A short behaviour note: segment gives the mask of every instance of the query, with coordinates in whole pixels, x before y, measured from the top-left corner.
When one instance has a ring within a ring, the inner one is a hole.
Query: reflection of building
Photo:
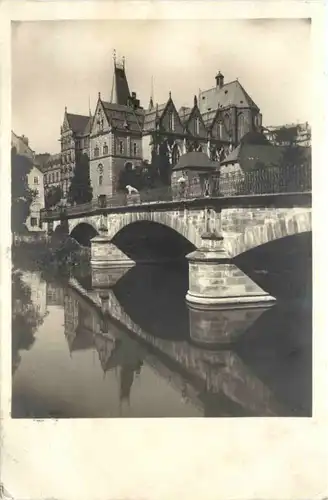
[[[35,159],[35,152],[30,148],[28,138],[24,136],[18,137],[12,130],[11,139],[11,147],[16,149],[17,155],[25,156],[30,159],[33,166],[27,177],[28,186],[34,193],[34,197],[30,207],[30,213],[26,220],[26,226],[29,231],[40,231],[43,229],[43,225],[40,221],[40,210],[44,208],[45,205],[44,200],[44,191],[43,174],[38,165]]]
[[[39,273],[35,272],[23,272],[22,277],[23,281],[30,287],[31,291],[31,300],[34,306],[37,310],[40,316],[43,317],[46,313],[47,307],[46,294],[47,286],[46,282],[42,280]]]

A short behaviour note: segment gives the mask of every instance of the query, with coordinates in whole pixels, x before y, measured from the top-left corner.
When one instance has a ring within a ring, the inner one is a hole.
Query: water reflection
[[[180,266],[136,266],[129,270],[110,272],[95,270],[87,281],[92,285],[85,289],[77,272],[66,284],[39,281],[40,287],[44,287],[45,306],[39,307],[39,322],[33,322],[30,350],[16,369],[13,385],[13,417],[88,417],[263,416],[311,415],[311,325],[310,310],[301,303],[279,305],[270,310],[257,309],[203,310],[187,307],[184,300],[188,284],[186,271]],[[13,343],[18,338],[15,332],[18,326],[13,324]],[[46,309],[48,316],[43,325]],[[13,287],[13,298],[17,293]]]

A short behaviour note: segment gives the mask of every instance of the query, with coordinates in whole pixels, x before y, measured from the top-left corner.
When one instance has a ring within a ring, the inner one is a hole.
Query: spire
[[[151,89],[149,105],[148,109],[151,110],[154,108],[154,96],[153,79],[153,75],[151,78]]]
[[[122,58],[121,61],[117,60],[116,51],[114,50],[113,58],[114,62],[114,69],[112,85],[110,102],[116,104],[127,105],[130,98],[130,93],[128,84],[125,72],[125,57]]]
[[[88,99],[89,103],[88,101],[89,109],[89,117],[91,118],[92,115],[91,110],[90,99],[90,95],[89,95]]]

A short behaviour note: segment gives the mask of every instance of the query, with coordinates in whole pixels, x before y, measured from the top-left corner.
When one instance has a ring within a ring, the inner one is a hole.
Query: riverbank
[[[33,270],[52,275],[69,275],[72,269],[78,266],[89,267],[91,253],[90,248],[82,247],[73,239],[68,237],[64,239],[59,239],[53,238],[46,241],[23,241],[15,242],[12,246],[12,265],[16,268]]]

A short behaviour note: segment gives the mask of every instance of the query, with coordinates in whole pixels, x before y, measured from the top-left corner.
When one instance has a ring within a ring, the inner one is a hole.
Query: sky
[[[220,70],[224,75],[226,83],[237,78],[260,108],[263,116],[263,125],[279,125],[287,123],[311,121],[311,26],[308,21],[299,19],[272,19],[268,20],[235,20],[181,21],[175,20],[145,21],[141,20],[69,21],[37,21],[13,23],[12,38],[12,128],[16,134],[28,136],[33,151],[55,153],[60,151],[60,127],[63,121],[65,105],[71,113],[89,114],[89,103],[94,113],[99,91],[103,100],[110,100],[113,71],[113,49],[119,57],[125,56],[126,70],[130,91],[136,91],[144,107],[148,106],[153,77],[154,101],[160,103],[167,102],[170,90],[176,107],[193,105],[193,96],[215,85],[215,75]]]

